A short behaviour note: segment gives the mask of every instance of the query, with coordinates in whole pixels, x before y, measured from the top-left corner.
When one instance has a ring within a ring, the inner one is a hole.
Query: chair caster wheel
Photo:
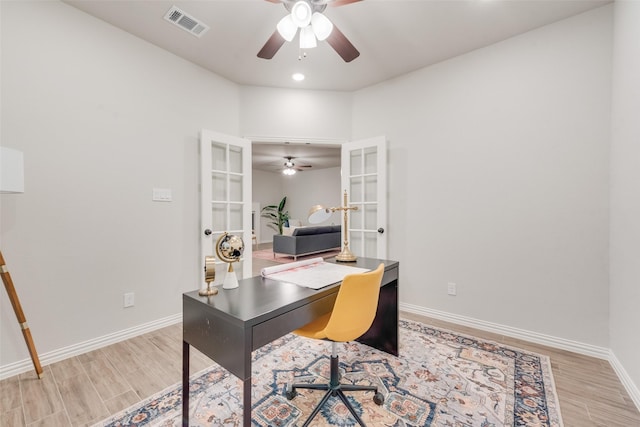
[[[374,403],[379,406],[383,405],[384,401],[384,397],[381,392],[376,392],[373,398]]]
[[[297,391],[293,389],[291,385],[289,384],[287,384],[284,394],[287,399],[287,400],[291,400],[295,398],[297,395]]]

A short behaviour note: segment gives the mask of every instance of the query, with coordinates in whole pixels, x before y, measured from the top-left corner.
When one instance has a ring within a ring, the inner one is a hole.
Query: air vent
[[[186,13],[174,5],[163,18],[197,37],[201,37],[209,28],[207,25],[199,21],[195,18]]]

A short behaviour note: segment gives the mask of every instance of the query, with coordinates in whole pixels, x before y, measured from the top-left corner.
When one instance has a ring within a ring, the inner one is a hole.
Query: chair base
[[[303,427],[307,427],[313,419],[331,396],[338,396],[361,427],[367,427],[349,402],[343,391],[372,391],[375,393],[373,399],[378,406],[384,404],[384,396],[378,392],[377,386],[361,386],[349,384],[340,384],[339,359],[335,352],[335,342],[334,349],[330,363],[330,382],[327,384],[313,384],[303,383],[287,385],[285,392],[285,396],[288,400],[292,400],[297,394],[296,389],[324,390],[327,391],[323,398],[316,406],[307,420],[304,422]]]

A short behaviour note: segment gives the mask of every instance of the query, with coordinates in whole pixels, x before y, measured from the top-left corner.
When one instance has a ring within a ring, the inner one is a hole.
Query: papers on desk
[[[319,289],[326,286],[342,281],[346,275],[366,272],[368,269],[338,264],[325,262],[322,257],[318,257],[307,260],[265,268],[261,269],[261,275],[266,278],[297,284],[297,285],[314,289]]]

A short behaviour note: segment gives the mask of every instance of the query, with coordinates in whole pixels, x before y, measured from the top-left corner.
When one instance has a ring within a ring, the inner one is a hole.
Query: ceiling
[[[278,21],[287,14],[285,7],[273,0],[62,0],[66,3],[238,84],[272,87],[340,91],[354,91],[413,71],[611,2],[606,0],[365,0],[339,7],[327,7],[324,13],[360,51],[360,56],[348,64],[325,42],[318,42],[318,47],[308,50],[306,58],[299,60],[297,38],[282,47],[271,60],[259,59],[257,53],[272,34]],[[313,145],[280,143],[253,145],[254,168],[273,172],[281,170],[286,156],[298,157],[293,163],[313,165],[313,170],[340,165],[339,149]],[[166,21],[164,17],[174,5],[211,28],[199,38]],[[301,82],[292,81],[291,74],[301,71],[307,77]]]
[[[297,38],[283,46],[272,60],[259,59],[256,55],[273,32],[278,21],[288,13],[283,5],[264,0],[64,0],[69,4],[166,50],[239,84],[324,90],[353,91],[424,67],[605,4],[608,0],[366,0],[338,7],[327,7],[324,13],[345,35],[362,54],[353,61],[346,64],[326,42],[319,42],[317,48],[308,49],[306,59],[298,60]],[[211,28],[199,38],[165,20],[164,16],[173,5],[206,24]],[[295,72],[303,72],[307,77],[303,82],[294,82],[290,76]]]
[[[285,157],[293,157],[292,161],[296,167],[304,166],[301,172],[308,170],[316,170],[341,166],[341,151],[339,146],[332,145],[286,142],[277,144],[269,143],[254,143],[252,146],[252,160],[254,169],[270,172],[280,172],[284,169]]]

